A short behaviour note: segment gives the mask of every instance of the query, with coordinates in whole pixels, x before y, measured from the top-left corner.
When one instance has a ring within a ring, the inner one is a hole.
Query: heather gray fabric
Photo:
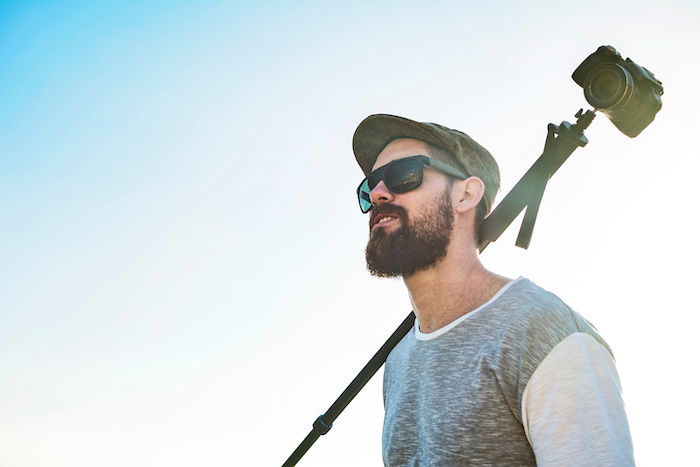
[[[384,394],[385,416],[383,435],[383,455],[385,466],[428,466],[487,465],[510,466],[535,465],[536,461],[522,424],[522,395],[532,374],[555,346],[572,333],[587,333],[609,351],[608,346],[588,322],[554,295],[540,288],[527,279],[521,278],[509,284],[506,289],[485,305],[467,315],[453,328],[433,339],[418,340],[414,329],[397,345],[388,358],[384,375]]]

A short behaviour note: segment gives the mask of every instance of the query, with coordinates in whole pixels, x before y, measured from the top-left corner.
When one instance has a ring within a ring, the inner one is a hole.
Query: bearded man
[[[403,277],[416,317],[415,325],[388,356],[384,376],[384,400],[383,459],[386,466],[528,465],[617,466],[634,465],[633,450],[618,377],[611,350],[590,324],[557,297],[524,278],[510,279],[487,270],[478,259],[478,227],[491,208],[500,184],[499,168],[490,153],[464,133],[432,123],[421,123],[392,115],[371,115],[359,124],[353,139],[353,151],[366,177],[357,189],[361,211],[369,213],[370,236],[365,253],[369,272],[380,277]]]

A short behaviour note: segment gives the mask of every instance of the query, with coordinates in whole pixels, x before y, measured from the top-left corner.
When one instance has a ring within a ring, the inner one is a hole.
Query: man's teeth
[[[392,217],[382,217],[379,221],[380,223],[385,221],[393,219]]]

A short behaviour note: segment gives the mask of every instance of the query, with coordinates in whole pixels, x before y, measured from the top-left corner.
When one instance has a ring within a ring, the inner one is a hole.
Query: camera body
[[[628,58],[624,60],[612,46],[601,46],[577,67],[572,76],[573,80],[583,88],[585,98],[595,109],[605,113],[617,128],[629,137],[635,137],[651,123],[662,105],[660,97],[663,93],[662,83],[647,69],[636,64]]]

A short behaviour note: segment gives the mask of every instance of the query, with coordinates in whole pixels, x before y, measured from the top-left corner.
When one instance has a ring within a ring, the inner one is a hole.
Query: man
[[[488,271],[478,259],[478,230],[481,221],[492,207],[501,181],[497,164],[489,153],[464,133],[431,123],[423,123],[389,115],[371,115],[358,126],[353,139],[353,151],[366,177],[357,189],[361,210],[369,213],[370,236],[366,251],[367,267],[377,277],[403,277],[417,319],[414,327],[392,351],[386,362],[384,381],[385,417],[383,435],[383,455],[385,466],[521,465],[614,466],[634,465],[633,450],[616,370],[610,349],[589,323],[555,296],[522,277],[512,280]]]

